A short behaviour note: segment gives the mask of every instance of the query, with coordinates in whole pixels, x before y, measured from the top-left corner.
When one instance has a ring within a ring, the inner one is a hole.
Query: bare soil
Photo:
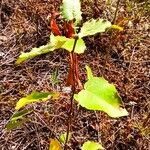
[[[19,66],[15,66],[16,59],[22,51],[27,52],[33,47],[37,47],[47,43],[49,39],[50,30],[48,17],[54,9],[59,12],[60,0],[1,0],[0,5],[0,150],[47,150],[49,145],[50,138],[57,138],[66,131],[67,119],[67,112],[70,102],[70,94],[64,93],[65,84],[68,68],[68,53],[62,50],[37,57]],[[113,31],[94,36],[94,37],[85,38],[87,49],[85,53],[80,56],[80,65],[81,81],[84,83],[86,79],[85,68],[86,64],[90,65],[95,75],[104,77],[116,86],[122,98],[125,108],[129,111],[129,116],[116,119],[109,118],[104,112],[92,112],[80,107],[75,104],[74,109],[74,116],[72,124],[72,137],[68,145],[70,150],[80,150],[81,145],[87,140],[99,141],[108,150],[150,150],[149,142],[150,134],[150,115],[149,111],[150,107],[150,28],[150,3],[147,1],[121,1],[116,21],[125,28],[122,32]],[[6,131],[4,128],[10,117],[13,113],[17,100],[34,90],[42,91],[53,90],[60,91],[61,95],[61,99],[57,101],[51,101],[34,105],[34,112],[29,116],[30,120],[22,126],[12,131]],[[85,21],[91,18],[96,18],[101,17],[113,21],[116,5],[116,0],[109,4],[102,0],[101,1],[83,0],[82,5],[83,17]],[[58,68],[58,77],[59,83],[53,84],[51,77],[56,68]]]

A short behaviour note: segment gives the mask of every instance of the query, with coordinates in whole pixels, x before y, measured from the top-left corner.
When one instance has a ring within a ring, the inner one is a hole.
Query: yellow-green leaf
[[[93,35],[97,33],[105,32],[106,29],[110,27],[111,27],[111,22],[108,21],[103,19],[98,19],[94,20],[96,19],[92,19],[84,23],[79,34],[77,35],[81,38],[87,36]]]
[[[55,36],[52,34],[51,33],[50,41],[51,42],[46,45],[42,46],[38,48],[34,48],[29,52],[25,52],[27,53],[22,52],[20,56],[18,58],[16,62],[16,64],[19,64],[29,59],[31,59],[37,56],[48,53],[49,52],[51,52],[57,49],[63,48],[64,49],[70,52],[72,51],[75,39],[67,38],[64,36]],[[84,52],[86,48],[84,41],[82,39],[78,39],[77,42],[74,52],[79,54]]]
[[[74,52],[79,54],[84,53],[84,52],[86,48],[84,41],[82,39],[78,39],[76,45]],[[76,39],[68,39],[64,44],[63,46],[62,44],[62,48],[63,48],[69,51],[70,53],[72,51],[75,40]]]
[[[51,139],[50,141],[49,150],[62,150],[61,145],[59,141],[55,139]]]
[[[90,110],[99,110],[103,111],[109,115],[110,117],[114,117],[114,118],[128,115],[128,113],[125,108],[124,110],[121,106],[122,106],[122,102],[120,97],[114,85],[107,82],[109,81],[106,80],[102,77],[94,77],[90,76],[89,80],[85,83],[84,88],[84,89],[74,96],[75,99],[81,106],[86,108]]]
[[[90,141],[88,141],[84,143],[81,149],[82,150],[103,150],[104,149],[101,144],[100,144],[96,142]]]
[[[51,52],[57,49],[61,48],[62,45],[66,42],[67,38],[62,36],[54,36],[52,33],[50,37],[50,42],[46,45],[44,45],[38,48],[32,48],[30,52],[22,52],[20,56],[18,58],[16,62],[16,64],[19,64],[29,59],[31,59],[37,56]]]
[[[72,51],[74,45],[75,39],[71,38],[67,38],[63,36],[55,36],[54,38],[53,36],[52,43],[56,44],[54,45],[58,45],[60,46],[56,48],[62,48],[70,52]],[[82,39],[78,39],[76,45],[74,52],[79,54],[84,52],[86,48],[84,41]]]
[[[55,47],[55,49],[57,49],[61,48],[64,44],[69,38],[67,38],[64,36],[54,36],[52,33],[50,37],[50,42],[53,47]]]
[[[62,10],[62,14],[65,19],[69,21],[70,20],[71,20],[75,19],[77,24],[78,23],[82,20],[82,18],[81,13],[82,15],[81,9],[81,5],[80,0],[63,0]]]
[[[109,28],[116,29],[122,31],[123,31],[123,27],[117,25],[113,25]]]
[[[59,93],[53,92],[32,92],[31,94],[26,96],[26,97],[20,99],[17,103],[15,109],[18,110],[27,105],[28,104],[30,104],[34,102],[38,102],[45,101],[51,98],[57,98],[58,94]]]

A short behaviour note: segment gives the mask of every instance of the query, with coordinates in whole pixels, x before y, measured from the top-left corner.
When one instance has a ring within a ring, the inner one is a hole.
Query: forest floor
[[[62,50],[37,57],[24,63],[19,66],[15,66],[15,62],[21,51],[27,52],[33,47],[40,46],[47,43],[51,32],[48,17],[54,8],[58,12],[61,3],[60,0],[2,0],[0,6],[0,150],[47,150],[49,145],[50,138],[59,137],[62,133],[66,132],[67,124],[67,112],[70,102],[70,94],[66,93],[65,89],[66,87],[65,83],[68,69],[68,53]],[[136,2],[132,1],[121,1],[116,21],[125,29],[121,32],[112,31],[84,39],[87,46],[86,52],[80,56],[80,65],[81,81],[84,83],[86,79],[85,66],[87,64],[91,67],[95,75],[104,77],[116,86],[122,98],[125,108],[129,111],[129,116],[116,119],[112,119],[102,112],[93,112],[80,107],[74,106],[74,116],[72,124],[72,137],[68,145],[70,150],[80,150],[81,145],[87,140],[91,140],[100,142],[106,150],[149,150],[150,130],[150,102],[149,104],[150,96],[150,3],[143,1]],[[60,100],[47,102],[34,105],[34,112],[29,115],[30,121],[12,131],[5,131],[5,126],[14,111],[16,102],[22,97],[34,91],[49,91],[51,90],[60,91],[61,95]],[[112,21],[114,17],[116,2],[115,0],[108,2],[100,0],[95,3],[91,0],[82,0],[82,8],[84,21],[93,18],[103,18]],[[58,83],[54,84],[52,80],[52,75],[58,68]]]

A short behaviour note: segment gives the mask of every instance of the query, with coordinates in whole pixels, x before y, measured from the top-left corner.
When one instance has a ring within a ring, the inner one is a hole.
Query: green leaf
[[[100,144],[96,142],[90,141],[88,141],[84,143],[81,149],[82,150],[103,150],[104,149],[101,144]]]
[[[80,0],[74,0],[73,4],[74,2],[74,12],[73,10],[74,14],[74,17],[76,21],[76,24],[80,23],[81,19],[82,21],[82,17],[81,14],[82,16],[81,8],[81,4]]]
[[[64,49],[70,52],[72,51],[75,39],[66,38],[65,36],[55,36],[52,34],[51,33],[50,41],[51,42],[46,45],[42,46],[38,48],[34,48],[30,50],[32,51],[26,53],[22,52],[18,59],[17,58],[16,64],[19,64],[29,59],[31,59],[37,56],[48,53],[49,52],[51,52],[57,49],[63,48]],[[78,39],[75,50],[74,52],[79,54],[84,52],[84,51],[86,48],[84,41],[82,39]]]
[[[58,67],[56,67],[50,78],[51,81],[54,86],[56,84],[59,83],[58,74]]]
[[[95,20],[96,19],[92,19],[84,23],[79,34],[77,35],[81,38],[87,36],[93,35],[97,33],[104,32],[105,32],[106,29],[110,27],[111,27],[111,22],[107,21],[103,19],[99,19]]]
[[[28,114],[32,112],[33,111],[29,110],[25,109],[25,110],[18,111],[14,114],[12,115],[11,120],[11,121],[15,121],[19,119],[21,119]]]
[[[86,82],[84,86],[84,90],[82,90],[77,94],[75,94],[74,98],[81,106],[86,108],[90,110],[99,110],[103,111],[109,115],[110,117],[114,117],[114,118],[128,115],[128,112],[124,109],[121,107],[122,103],[121,99],[114,85],[109,83],[108,82],[108,81],[101,77],[90,77],[90,79]]]
[[[61,145],[59,141],[55,139],[51,139],[50,141],[49,150],[62,150]]]
[[[51,44],[47,44],[47,45],[42,46],[38,48],[34,48],[30,50],[32,51],[28,52],[25,53],[23,51],[17,60],[16,63],[17,64],[19,64],[29,59],[31,59],[42,54],[48,53],[49,52],[55,50],[55,46],[54,48]]]
[[[18,110],[25,106],[25,105],[30,104],[34,102],[38,102],[45,101],[51,98],[58,98],[58,93],[52,92],[32,92],[31,94],[26,96],[26,97],[20,99],[17,103],[15,109]]]
[[[63,0],[62,10],[62,14],[65,19],[69,21],[75,19],[77,24],[78,23],[82,20],[82,18],[81,13],[82,15],[81,9],[81,5],[80,0]]]
[[[75,1],[71,0],[63,0],[63,4],[61,10],[62,8],[62,13],[63,17],[67,20],[73,20],[74,17],[73,12],[74,7],[73,6],[73,2]]]
[[[19,64],[29,59],[31,59],[37,56],[48,53],[49,52],[51,52],[57,49],[61,48],[61,46],[65,43],[67,39],[65,37],[61,37],[61,39],[56,36],[55,36],[52,34],[51,33],[50,39],[50,43],[49,43],[46,45],[42,46],[38,48],[32,48],[30,52],[25,52],[27,53],[22,52],[18,59],[17,58],[16,64]]]
[[[65,143],[66,139],[67,133],[64,133],[60,135],[59,139],[61,143]],[[69,141],[71,137],[71,133],[69,133],[68,140]]]
[[[50,37],[50,42],[53,47],[55,47],[55,49],[57,49],[61,48],[64,44],[69,38],[67,38],[64,36],[54,36],[52,33]]]
[[[25,118],[24,117],[28,114],[32,112],[31,110],[25,110],[27,109],[19,111],[18,111],[13,114],[10,120],[6,125],[6,129],[9,130],[11,130],[17,128],[19,126],[20,126],[28,120]]]

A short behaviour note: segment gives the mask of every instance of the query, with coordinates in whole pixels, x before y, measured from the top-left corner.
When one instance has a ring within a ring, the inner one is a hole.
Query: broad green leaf
[[[110,27],[111,27],[111,22],[107,21],[103,19],[99,19],[95,20],[96,19],[92,19],[84,23],[79,34],[77,35],[81,38],[87,36],[93,35],[97,33],[104,32],[105,32],[106,29]]]
[[[81,106],[86,108],[90,110],[99,110],[103,111],[109,115],[110,117],[114,117],[114,118],[128,115],[128,112],[124,109],[121,107],[122,103],[121,99],[114,85],[109,83],[108,82],[108,81],[101,77],[92,77],[85,83],[84,88],[84,89],[74,96],[75,99]]]
[[[15,109],[18,110],[25,106],[25,105],[30,104],[34,102],[38,102],[45,101],[51,98],[57,98],[58,97],[58,93],[52,92],[32,92],[31,94],[26,96],[26,97],[20,99],[17,103]]]
[[[82,150],[103,150],[104,149],[101,144],[100,144],[96,142],[90,141],[88,141],[84,143],[81,149]]]
[[[27,120],[28,119],[24,118],[27,114],[31,113],[31,110],[25,110],[27,109],[19,111],[18,111],[12,115],[11,119],[10,120],[6,125],[6,129],[9,130],[11,130],[17,128],[17,127],[22,125],[23,123],[27,121]]]
[[[80,0],[63,0],[62,10],[62,14],[65,19],[69,21],[70,20],[71,20],[75,19],[77,24],[78,23],[82,20],[82,18],[81,13],[82,15],[81,9],[81,5]]]
[[[65,143],[66,139],[67,133],[64,133],[60,135],[59,139],[61,143]],[[69,133],[68,137],[68,141],[69,141],[71,137],[71,133]]]
[[[62,150],[61,145],[59,141],[55,139],[51,139],[50,141],[49,150]]]

